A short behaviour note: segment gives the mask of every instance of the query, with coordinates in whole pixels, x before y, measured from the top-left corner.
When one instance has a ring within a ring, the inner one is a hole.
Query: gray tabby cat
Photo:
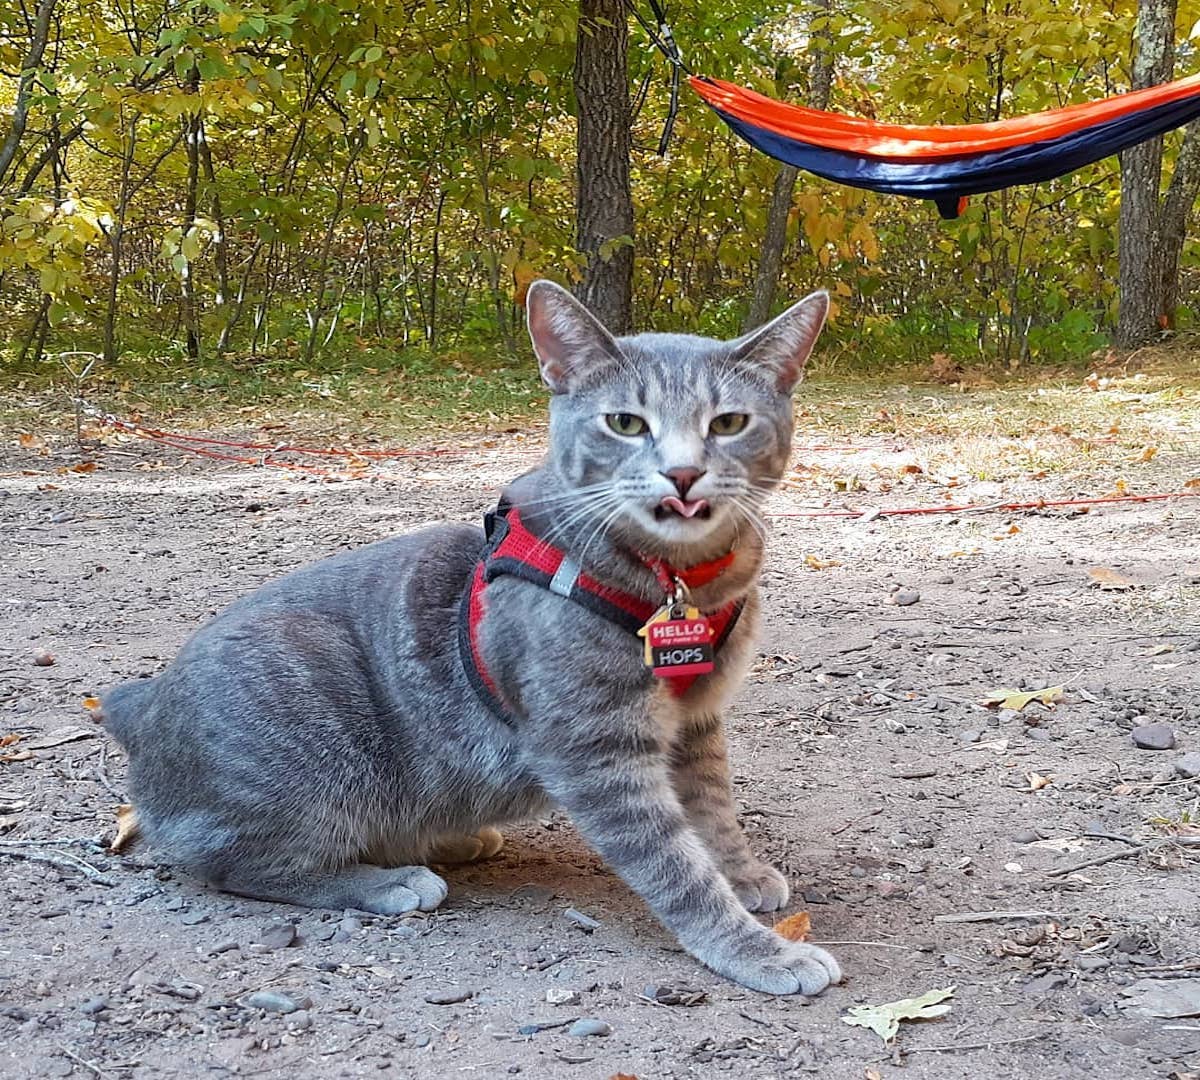
[[[131,795],[145,835],[169,860],[230,893],[299,905],[390,914],[437,908],[447,893],[445,881],[427,866],[492,856],[503,843],[496,826],[562,807],[596,851],[637,891],[687,950],[717,972],[760,992],[815,994],[842,977],[836,960],[817,946],[784,941],[749,913],[782,909],[790,893],[783,875],[755,858],[735,818],[721,712],[752,661],[762,547],[761,502],[786,468],[793,426],[790,394],[827,316],[828,296],[816,292],[758,331],[729,343],[687,335],[647,334],[615,339],[563,289],[540,280],[527,293],[529,328],[544,379],[552,391],[549,458],[505,494],[532,533],[566,552],[595,579],[658,605],[664,590],[640,556],[652,555],[684,569],[733,551],[729,567],[692,597],[704,612],[743,598],[742,616],[717,655],[716,668],[678,698],[644,666],[640,639],[580,605],[513,575],[492,581],[478,635],[480,654],[514,720],[507,725],[486,708],[466,672],[457,644],[459,603],[485,543],[479,529],[451,524],[371,544],[290,574],[235,603],[194,634],[171,665],[157,678],[123,684],[104,697],[104,723],[129,754]]]

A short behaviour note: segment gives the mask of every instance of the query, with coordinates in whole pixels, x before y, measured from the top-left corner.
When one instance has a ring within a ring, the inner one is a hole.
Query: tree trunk
[[[1175,163],[1172,177],[1160,214],[1159,232],[1161,265],[1160,314],[1162,324],[1169,329],[1175,329],[1176,311],[1179,305],[1179,263],[1192,210],[1200,194],[1200,121],[1193,121],[1185,130],[1184,139]]]
[[[580,300],[614,333],[624,334],[632,329],[633,209],[630,182],[631,131],[627,65],[627,22],[623,0],[581,0],[574,81],[578,109],[576,214],[577,218],[577,249],[587,259],[583,278],[575,290]]]
[[[57,0],[40,0],[30,32],[29,52],[24,61],[18,79],[10,129],[0,146],[0,183],[4,179],[15,157],[27,125],[30,102],[38,69],[41,64],[49,38],[51,20]]]
[[[752,301],[742,326],[742,332],[746,333],[765,323],[770,317],[775,298],[786,241],[786,232],[798,171],[794,166],[782,164],[776,174],[755,279]],[[808,105],[812,108],[824,110],[828,107],[832,83],[834,54],[828,24],[832,0],[816,0],[816,10],[810,30],[810,65]]]
[[[1160,240],[1160,199],[1163,141],[1161,137],[1145,141],[1121,153],[1121,202],[1119,220],[1119,312],[1116,344],[1123,348],[1134,348],[1153,340],[1161,331],[1163,261]],[[1167,81],[1173,71],[1176,0],[1139,0],[1132,77],[1133,89],[1141,89]]]

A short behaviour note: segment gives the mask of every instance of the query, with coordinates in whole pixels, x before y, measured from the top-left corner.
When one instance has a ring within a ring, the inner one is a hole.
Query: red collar
[[[735,558],[736,552],[732,550],[717,558],[685,568],[676,568],[658,558],[638,554],[639,558],[656,576],[660,584],[668,595],[674,593],[676,580],[681,581],[688,589],[700,588],[712,582],[729,568]]]

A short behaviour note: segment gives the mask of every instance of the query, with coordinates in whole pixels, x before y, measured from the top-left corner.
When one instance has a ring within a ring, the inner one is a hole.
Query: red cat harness
[[[480,698],[496,716],[512,726],[513,716],[485,665],[479,644],[479,628],[487,605],[487,585],[502,574],[515,576],[540,586],[579,605],[636,635],[661,606],[607,585],[586,574],[566,553],[534,535],[523,525],[517,508],[503,504],[484,518],[487,545],[474,570],[460,607],[459,646],[463,667]],[[721,558],[686,570],[675,569],[659,560],[644,560],[663,586],[667,597],[680,581],[689,588],[698,588],[718,577],[733,561],[733,552]],[[744,603],[739,599],[706,616],[713,630],[713,648],[718,651],[732,632]],[[665,680],[674,696],[682,696],[699,676],[682,674]]]

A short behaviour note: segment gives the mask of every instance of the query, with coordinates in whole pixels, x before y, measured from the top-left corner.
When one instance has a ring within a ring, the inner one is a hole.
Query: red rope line
[[[270,460],[270,454],[287,453],[379,460],[410,457],[471,456],[481,450],[457,449],[420,449],[356,450],[345,448],[315,448],[247,442],[169,432],[119,419],[95,409],[88,409],[92,414],[106,424],[152,442],[184,452],[233,463],[299,472],[325,479],[407,479],[393,474],[355,470],[332,470],[296,462]],[[980,512],[1014,512],[1049,508],[1147,502],[1200,497],[1198,489],[1164,493],[1115,495],[1087,498],[975,504],[947,504],[927,507],[769,511],[762,516],[776,518],[837,518],[892,517]],[[803,450],[858,451],[870,448],[848,445],[842,446],[821,444],[798,448]],[[231,449],[249,449],[263,451],[257,458],[209,449],[213,446]]]

